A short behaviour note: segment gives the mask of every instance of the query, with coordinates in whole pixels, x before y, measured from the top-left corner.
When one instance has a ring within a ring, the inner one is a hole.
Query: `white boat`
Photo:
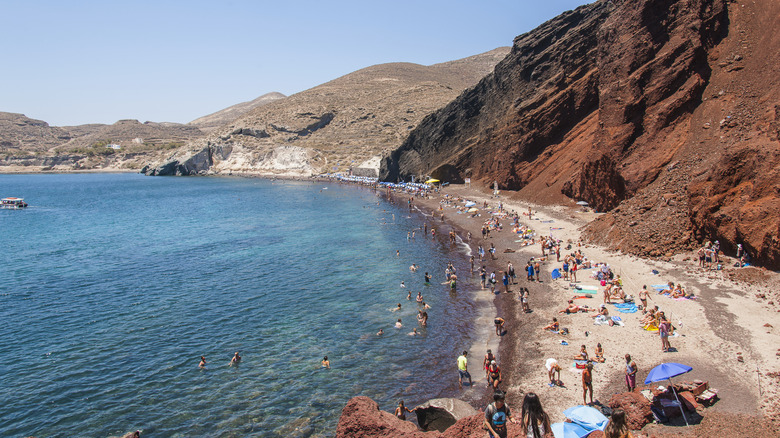
[[[3,198],[1,202],[0,207],[4,209],[21,209],[27,207],[29,204],[25,203],[23,198],[7,197],[8,198]]]

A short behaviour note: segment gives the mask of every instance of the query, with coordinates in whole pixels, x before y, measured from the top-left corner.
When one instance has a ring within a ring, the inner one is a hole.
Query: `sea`
[[[326,182],[223,177],[155,177],[124,173],[0,175],[0,196],[24,197],[30,206],[24,210],[0,210],[0,437],[109,437],[140,429],[143,437],[333,437],[342,408],[353,396],[364,395],[377,401],[381,409],[392,411],[400,398],[410,407],[431,398],[458,395],[456,357],[485,335],[472,324],[485,306],[475,299],[478,282],[467,274],[467,245],[451,245],[446,234],[427,239],[420,230],[429,218],[401,198],[393,202],[383,190]],[[447,262],[453,262],[461,275],[454,294],[444,282]],[[418,326],[417,291],[430,306],[428,327]],[[238,366],[228,366],[235,351],[244,357]],[[330,359],[331,369],[320,366],[325,355]],[[431,285],[424,285],[424,272],[432,274]],[[206,368],[199,368],[200,356],[206,357]],[[393,328],[400,317],[403,328]]]

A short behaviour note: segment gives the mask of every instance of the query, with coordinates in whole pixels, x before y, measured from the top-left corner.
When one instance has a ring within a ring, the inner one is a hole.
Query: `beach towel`
[[[562,276],[559,270],[556,267],[551,273],[551,278],[554,280],[561,278]]]
[[[669,286],[665,284],[661,284],[663,285],[652,285],[651,287],[658,290],[662,290],[667,288]]]
[[[541,223],[552,223],[555,221],[553,220],[543,220],[545,221],[541,221]]]
[[[659,331],[658,327],[653,324],[649,324],[642,327],[647,331]]]
[[[611,318],[612,320],[615,325],[624,326],[624,324],[619,316],[612,316]]]
[[[616,310],[622,313],[634,313],[638,311],[638,310],[637,306],[633,303],[625,303],[621,304],[615,304],[615,306]]]
[[[577,290],[583,293],[590,294],[597,294],[599,290],[599,286],[582,285],[578,285],[573,283],[569,284],[574,287]]]

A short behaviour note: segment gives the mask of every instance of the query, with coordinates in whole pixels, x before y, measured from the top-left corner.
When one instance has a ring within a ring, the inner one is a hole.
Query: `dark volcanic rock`
[[[626,415],[626,421],[630,429],[635,430],[639,430],[647,424],[652,421],[652,413],[649,402],[644,396],[637,392],[626,392],[624,393],[616,394],[612,396],[608,404],[610,408],[614,409],[619,408],[623,409]]]

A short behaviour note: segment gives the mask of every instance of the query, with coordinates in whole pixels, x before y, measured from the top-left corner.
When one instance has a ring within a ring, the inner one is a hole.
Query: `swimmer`
[[[401,303],[398,303],[397,307],[392,309],[391,311],[393,311],[393,312],[401,310],[402,306],[401,307]]]
[[[407,295],[407,300],[411,300],[411,296],[412,292],[410,289]]]
[[[400,287],[403,288],[405,288],[406,287],[404,281],[401,281]]]
[[[322,367],[325,368],[330,369],[330,363],[327,356],[325,356],[321,362]]]
[[[377,336],[380,336],[384,334],[384,332],[382,328],[381,327],[377,333]]]
[[[416,264],[412,264],[409,269],[410,269],[411,272],[416,272],[418,268]]]
[[[409,336],[416,336],[420,333],[417,332],[417,328],[414,328],[412,332],[408,333]]]
[[[200,362],[198,366],[199,368],[204,369],[206,368],[206,360],[204,356],[201,356],[200,358]]]
[[[396,256],[399,257],[400,257],[400,252],[398,249],[396,252]]]
[[[425,285],[430,284],[431,277],[428,272],[425,272],[425,277],[424,275],[425,281]]]
[[[427,304],[427,303],[423,301],[422,304],[423,305],[423,309],[431,309],[431,306]]]
[[[422,293],[418,291],[417,295],[416,300],[418,303],[422,303],[423,302],[423,298],[421,294]]]
[[[241,356],[239,354],[239,352],[235,352],[235,353],[230,362],[230,366],[235,365],[233,364],[237,365],[241,360]]]
[[[399,329],[402,328],[402,323],[400,317],[395,324],[395,328]]]

